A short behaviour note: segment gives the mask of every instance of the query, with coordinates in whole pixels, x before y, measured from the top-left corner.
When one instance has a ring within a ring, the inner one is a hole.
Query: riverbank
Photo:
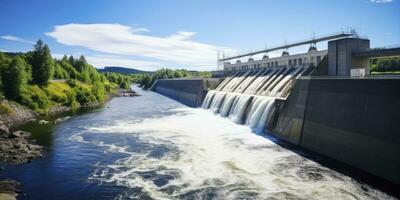
[[[0,162],[17,165],[31,162],[33,160],[44,156],[44,147],[37,144],[30,139],[32,133],[19,130],[17,127],[30,122],[41,124],[53,123],[55,124],[62,121],[67,117],[61,118],[57,118],[60,114],[69,112],[73,110],[88,109],[93,109],[98,107],[109,101],[115,97],[128,97],[139,96],[136,92],[132,90],[131,91],[119,89],[118,92],[110,93],[104,102],[98,103],[91,103],[80,106],[76,108],[72,108],[68,106],[52,106],[46,114],[40,114],[26,107],[14,102],[6,100],[1,101],[0,124]],[[18,189],[21,184],[18,181],[10,179],[0,180],[0,200],[7,199],[14,200],[22,192]],[[54,118],[54,121],[48,121],[41,118],[45,116]]]
[[[0,161],[5,162],[11,164],[19,164],[28,163],[37,158],[43,157],[43,147],[33,143],[29,139],[32,133],[24,131],[18,131],[10,132],[7,126],[3,125],[0,128]],[[18,189],[20,183],[14,180],[7,179],[5,180],[0,180],[0,199],[12,200],[16,198],[20,192]]]
[[[6,100],[2,100],[0,103],[0,126],[15,127],[32,121],[36,121],[40,116],[53,116],[73,110],[86,109],[95,108],[100,106],[107,102],[114,97],[118,97],[125,96],[129,97],[138,96],[135,91],[130,91],[122,89],[116,89],[115,92],[110,93],[104,101],[105,102],[93,102],[82,105],[75,107],[59,105],[52,106],[46,113],[39,113],[25,106],[19,104],[15,102]]]
[[[46,120],[40,119],[44,116],[57,116],[70,111],[74,109],[67,106],[52,106],[45,115],[38,113],[26,107],[14,102],[4,100],[1,102],[2,108],[6,108],[8,112],[0,114],[0,161],[9,164],[17,165],[29,163],[35,159],[40,158],[44,156],[44,147],[37,144],[30,139],[31,133],[17,129],[15,128],[25,124],[37,121],[38,124],[45,124],[50,122]],[[18,181],[10,179],[0,180],[0,200],[16,200],[18,195],[22,192],[19,188],[21,185]],[[93,103],[83,106],[76,109],[91,109],[99,106],[104,103]],[[54,121],[50,123],[57,123],[64,119],[55,117]],[[109,95],[106,101],[107,103],[111,98],[119,95]],[[10,131],[10,129],[14,129],[16,131]]]

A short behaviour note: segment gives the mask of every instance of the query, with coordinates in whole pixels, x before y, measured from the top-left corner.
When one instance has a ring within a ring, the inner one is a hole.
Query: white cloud
[[[135,28],[134,31],[135,33],[146,32],[150,32],[150,30],[146,28]]]
[[[175,34],[173,34],[168,37],[169,39],[180,40],[189,40],[196,34],[193,32],[180,31]]]
[[[97,68],[102,68],[106,66],[118,66],[137,69],[144,70],[155,70],[161,67],[161,64],[156,62],[142,61],[124,58],[123,57],[106,55],[95,55],[93,56],[85,56],[87,62]],[[53,58],[61,59],[64,55],[65,54],[52,54]],[[82,54],[77,54],[72,56],[77,58]]]
[[[371,3],[389,3],[394,2],[394,0],[370,0]]]
[[[95,51],[122,56],[135,56],[151,58],[170,63],[175,63],[189,67],[197,67],[216,66],[216,52],[219,50],[224,50],[232,53],[236,51],[226,48],[208,44],[192,41],[192,37],[196,34],[194,32],[180,31],[169,36],[164,37],[152,36],[140,34],[149,30],[142,28],[138,28],[117,24],[67,24],[55,26],[53,31],[45,34],[55,39],[59,43],[72,46],[81,46]]]
[[[34,42],[21,38],[20,38],[16,36],[10,35],[5,35],[1,36],[2,39],[12,41],[24,43],[30,44],[34,44]]]

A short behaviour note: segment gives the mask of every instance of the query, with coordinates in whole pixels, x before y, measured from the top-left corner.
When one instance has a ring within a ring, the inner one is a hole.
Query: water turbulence
[[[252,97],[242,94],[235,95],[225,92],[215,91],[215,95],[225,96],[224,100],[215,96],[214,100],[224,102],[215,104],[220,106],[219,113],[224,112],[227,117],[222,117],[204,109],[196,109],[180,106],[173,108],[166,108],[170,114],[156,117],[147,117],[140,120],[124,119],[114,123],[88,124],[83,132],[79,133],[80,138],[77,142],[96,145],[102,148],[107,152],[125,155],[113,163],[106,160],[97,163],[94,170],[89,179],[104,185],[108,185],[126,187],[125,191],[117,195],[116,199],[249,199],[362,199],[391,198],[368,186],[361,184],[350,178],[320,165],[278,145],[260,135],[254,133],[250,127],[264,126],[261,122],[268,118],[270,107],[274,103],[274,98],[264,96]],[[134,138],[136,145],[141,147],[136,149],[119,140],[100,142],[95,142],[96,138],[91,134],[119,137]],[[245,115],[237,109],[246,104],[249,110],[247,119],[241,122],[250,125],[245,126],[232,122],[231,116]],[[154,96],[158,101],[161,96]]]
[[[276,98],[284,98],[288,95],[293,84],[293,80],[297,77],[306,74],[310,72],[312,66],[306,65],[301,65],[294,67],[283,67],[272,69],[264,69],[255,71],[237,72],[228,77],[214,90],[210,90],[206,96],[202,107],[211,110],[215,113],[219,113],[221,116],[228,117],[236,123],[249,125],[253,129],[259,131],[263,131],[269,123],[270,117],[274,111],[274,103]]]

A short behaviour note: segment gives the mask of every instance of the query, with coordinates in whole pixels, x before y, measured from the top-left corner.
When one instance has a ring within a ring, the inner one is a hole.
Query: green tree
[[[183,77],[182,73],[180,71],[176,70],[174,72],[174,78],[179,78]]]
[[[87,63],[86,59],[82,54],[77,61],[75,61],[73,66],[75,67],[77,71],[81,72],[85,70],[87,67],[86,68]]]
[[[141,87],[145,88],[146,89],[150,88],[153,82],[153,78],[149,75],[148,74],[144,74],[141,79],[140,86]]]
[[[35,49],[30,60],[30,63],[32,67],[32,82],[42,86],[46,86],[51,78],[52,78],[54,70],[54,61],[51,57],[50,51],[49,47],[45,44],[43,42],[40,38],[34,47]]]
[[[26,68],[26,64],[23,59],[22,60],[19,56],[15,56],[17,57],[14,57],[10,64],[4,69],[3,68],[2,78],[5,96],[8,98],[16,100],[20,97],[21,92],[24,86],[27,82],[27,74],[25,70]]]

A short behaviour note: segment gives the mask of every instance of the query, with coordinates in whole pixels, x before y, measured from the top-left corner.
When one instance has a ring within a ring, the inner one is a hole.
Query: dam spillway
[[[275,58],[258,60],[250,59],[246,62],[226,63],[224,69],[225,78],[203,79],[179,79],[157,80],[153,87],[153,91],[163,94],[192,107],[200,107],[218,115],[230,119],[235,122],[252,128],[254,132],[261,132],[298,147],[334,160],[358,170],[378,179],[383,187],[398,188],[400,183],[400,144],[398,126],[398,121],[400,117],[400,91],[398,87],[400,80],[400,76],[368,76],[368,58],[356,56],[369,49],[369,40],[357,38],[345,38],[328,42],[328,50],[318,51],[311,51],[305,54],[287,55]],[[353,72],[358,72],[353,78]]]
[[[211,110],[211,111],[224,117],[228,117],[236,123],[245,124],[256,130],[261,131],[266,128],[266,124],[268,124],[275,107],[274,106],[275,99],[282,99],[286,98],[292,88],[294,79],[300,76],[305,75],[311,72],[313,67],[310,65],[301,65],[293,67],[284,67],[269,69],[255,70],[244,72],[240,71],[236,72],[229,76],[214,90],[209,90],[202,105],[202,108]]]

